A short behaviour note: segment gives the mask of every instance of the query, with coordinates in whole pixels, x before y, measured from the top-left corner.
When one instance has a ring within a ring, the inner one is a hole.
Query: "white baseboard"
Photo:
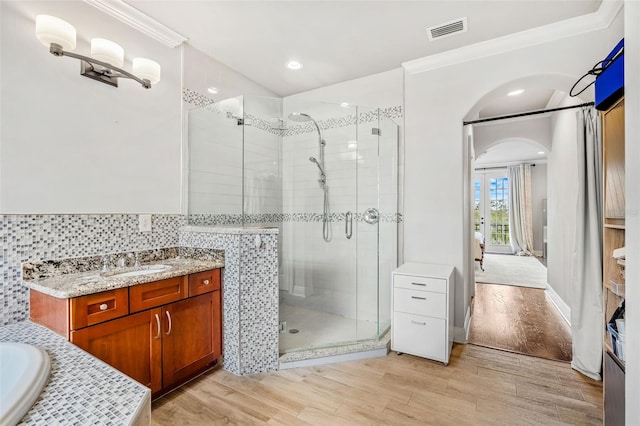
[[[454,341],[457,343],[463,343],[463,344],[467,343],[470,329],[471,314],[470,307],[468,305],[467,310],[465,317],[464,327],[455,327]]]
[[[570,317],[571,317],[570,308],[555,291],[548,283],[545,292],[545,293],[556,307],[560,313],[563,318],[569,326],[571,326]]]

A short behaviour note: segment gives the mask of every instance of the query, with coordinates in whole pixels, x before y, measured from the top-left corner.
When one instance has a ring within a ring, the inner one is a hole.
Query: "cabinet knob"
[[[210,283],[210,282],[208,279],[203,281],[204,285],[209,285]]]
[[[99,308],[102,311],[106,311],[108,309],[108,305],[105,303],[104,303],[100,305]]]

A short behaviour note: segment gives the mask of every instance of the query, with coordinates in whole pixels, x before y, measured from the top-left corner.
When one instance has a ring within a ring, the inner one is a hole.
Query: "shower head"
[[[316,128],[319,136],[319,143],[324,146],[324,142],[322,138],[322,132],[318,124],[309,114],[298,112],[293,112],[288,115],[288,118],[292,121],[304,123],[305,122],[312,122]],[[322,154],[321,157],[322,159]]]
[[[289,119],[296,122],[305,122],[314,121],[312,117],[309,115],[304,113],[294,112],[293,112],[288,115]]]

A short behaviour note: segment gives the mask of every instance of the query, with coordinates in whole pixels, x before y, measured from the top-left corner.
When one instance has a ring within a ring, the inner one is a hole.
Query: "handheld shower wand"
[[[326,175],[324,170],[322,166],[315,157],[309,157],[309,161],[310,161],[316,164],[319,169],[321,175],[322,183],[324,184],[326,180]]]
[[[319,170],[320,175],[318,181],[323,192],[323,213],[322,217],[323,227],[322,231],[323,235],[323,239],[328,243],[331,239],[331,230],[329,218],[329,189],[326,183],[326,174],[324,168],[324,150],[326,143],[323,138],[321,129],[317,122],[308,114],[297,112],[293,112],[288,115],[289,119],[296,122],[311,122],[316,128],[318,135],[318,140],[319,160],[314,157],[309,157],[309,161],[315,163]]]

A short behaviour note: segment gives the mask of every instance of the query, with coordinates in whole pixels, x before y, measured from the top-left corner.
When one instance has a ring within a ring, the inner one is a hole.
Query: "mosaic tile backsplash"
[[[148,250],[178,246],[178,229],[187,223],[184,215],[152,215],[152,232],[142,233],[138,231],[138,214],[71,214],[67,215],[53,214],[51,215],[0,215],[0,274],[2,281],[0,320],[3,325],[15,323],[28,318],[28,290],[22,283],[22,262],[33,261],[72,258]]]

